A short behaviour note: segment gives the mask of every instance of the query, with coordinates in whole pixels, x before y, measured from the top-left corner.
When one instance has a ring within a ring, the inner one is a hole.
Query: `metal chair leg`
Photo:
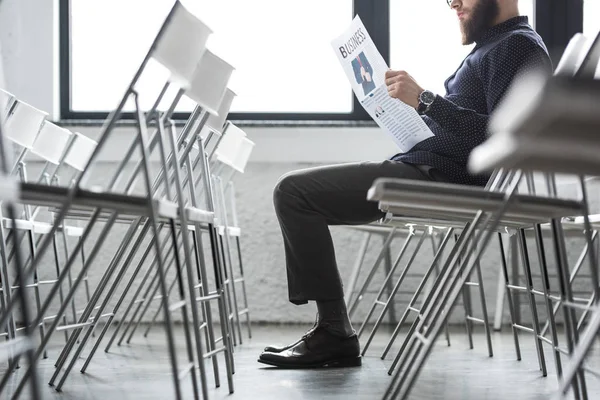
[[[351,303],[354,298],[354,293],[358,278],[360,274],[362,266],[368,247],[369,242],[372,235],[370,232],[366,232],[360,248],[354,265],[352,270],[348,284],[345,290],[345,301],[349,308]]]
[[[395,296],[407,275],[408,271],[415,259],[426,237],[425,232],[420,232],[419,240],[413,253],[403,269],[388,299],[384,302],[380,300],[389,280],[391,279],[404,254],[413,235],[410,234],[405,243],[405,245],[397,258],[393,268],[388,275],[377,296],[376,300],[373,304],[358,333],[358,337],[363,332],[372,315],[375,310],[376,306],[381,305],[383,308],[378,317],[367,341],[364,346],[361,354],[364,356],[375,334],[383,320],[387,311],[388,311],[395,298]]]
[[[506,297],[508,304],[511,321],[511,330],[512,330],[515,347],[516,357],[518,361],[522,360],[518,333],[516,326],[517,322],[516,322],[513,298],[513,296],[510,290],[505,290]],[[502,267],[502,271],[504,279],[503,283],[505,287],[510,284],[509,277],[509,273],[506,260],[503,241],[501,233],[498,233],[499,245],[501,257]],[[509,248],[509,254],[511,251]],[[510,246],[514,244],[509,244]]]

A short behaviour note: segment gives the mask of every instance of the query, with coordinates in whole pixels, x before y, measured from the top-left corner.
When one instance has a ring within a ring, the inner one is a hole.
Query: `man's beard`
[[[469,45],[479,40],[484,32],[490,28],[500,12],[497,0],[479,0],[479,2],[473,7],[468,20],[461,21],[460,25],[463,37],[463,45]]]

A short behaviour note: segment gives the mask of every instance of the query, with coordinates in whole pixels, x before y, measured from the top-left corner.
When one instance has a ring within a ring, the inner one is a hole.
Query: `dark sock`
[[[318,315],[318,325],[323,327],[329,332],[338,336],[347,337],[352,335],[354,331],[350,321],[344,299],[342,299],[327,301],[317,301]]]

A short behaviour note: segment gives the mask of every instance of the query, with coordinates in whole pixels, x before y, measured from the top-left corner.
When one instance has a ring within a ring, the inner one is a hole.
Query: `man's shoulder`
[[[499,35],[496,39],[485,45],[480,49],[481,57],[484,58],[499,52],[529,52],[537,49],[547,54],[547,50],[545,45],[539,34],[531,28],[519,28]]]

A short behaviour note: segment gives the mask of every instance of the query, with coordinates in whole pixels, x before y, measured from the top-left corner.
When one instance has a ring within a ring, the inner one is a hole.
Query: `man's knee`
[[[273,193],[273,199],[275,207],[279,208],[282,204],[289,203],[290,200],[299,199],[302,197],[300,196],[303,177],[301,171],[294,171],[284,175],[280,178],[275,186]]]

